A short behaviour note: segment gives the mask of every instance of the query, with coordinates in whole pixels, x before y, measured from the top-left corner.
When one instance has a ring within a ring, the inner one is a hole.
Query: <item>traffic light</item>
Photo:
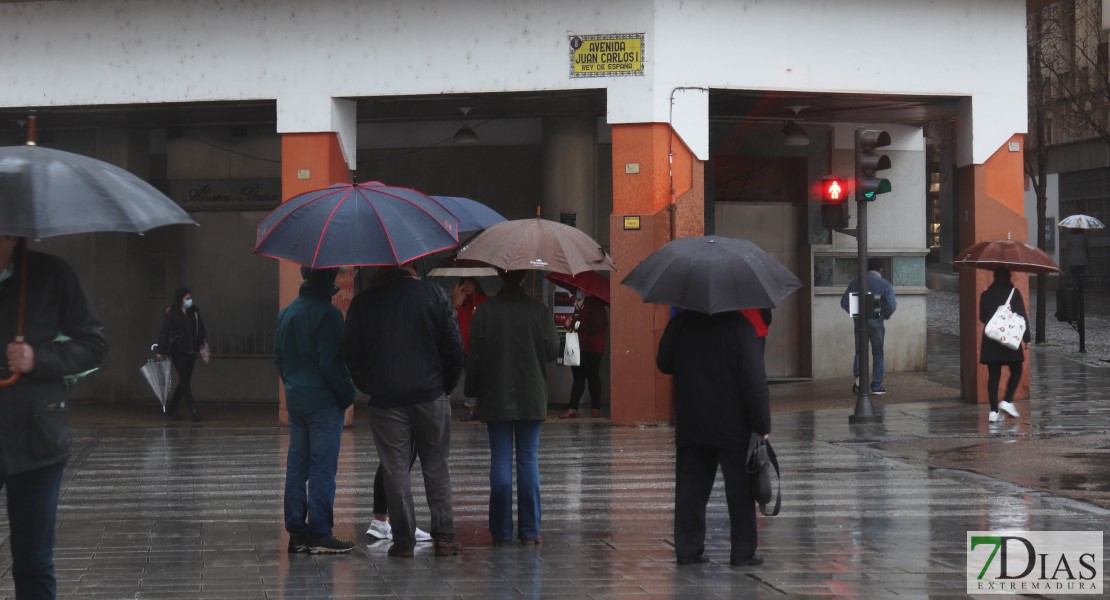
[[[826,228],[836,230],[846,229],[848,225],[848,205],[847,200],[849,193],[849,187],[846,181],[838,177],[824,177],[821,181],[822,204],[821,208],[822,222]]]
[[[876,149],[890,145],[891,141],[890,135],[886,131],[858,128],[855,135],[856,179],[857,177],[856,194],[862,194],[863,199],[873,201],[876,195],[890,192],[892,188],[890,181],[884,178],[876,177],[876,172],[892,168],[888,155],[876,153]]]

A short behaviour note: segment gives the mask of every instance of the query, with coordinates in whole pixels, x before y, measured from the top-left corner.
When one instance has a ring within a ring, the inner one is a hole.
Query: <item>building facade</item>
[[[27,111],[38,111],[41,144],[109,160],[150,180],[185,207],[201,225],[132,236],[101,234],[46,240],[40,244],[73,260],[91,289],[114,344],[107,365],[78,394],[119,400],[146,393],[138,371],[174,287],[189,285],[213,332],[217,359],[193,384],[200,397],[274,402],[279,392],[270,361],[273,315],[297,290],[296,268],[250,255],[257,221],[283,199],[339,181],[373,180],[482,201],[510,218],[567,216],[609,250],[621,271],[614,273],[609,374],[612,419],[621,423],[665,423],[671,416],[669,381],[654,368],[655,347],[669,314],[615,283],[649,253],[675,237],[715,233],[752,239],[796,273],[805,285],[776,309],[768,350],[768,372],[776,379],[850,376],[853,322],[839,309],[839,296],[855,271],[855,238],[823,228],[814,187],[823,175],[852,175],[854,130],[865,125],[890,131],[893,190],[869,205],[870,253],[883,258],[899,296],[899,311],[887,330],[887,370],[925,369],[925,268],[936,233],[963,247],[981,239],[1026,235],[1022,167],[1026,112],[1026,16],[1029,5],[1021,0],[882,2],[877,0],[758,2],[618,0],[601,4],[566,0],[501,2],[405,1],[242,2],[226,0],[107,1],[0,3],[0,141],[19,144]],[[976,402],[986,381],[976,362],[978,328],[974,302],[990,274],[962,273],[964,342],[962,358],[965,397]],[[935,179],[954,201],[952,232],[932,227],[930,185]],[[931,160],[927,133],[940,126],[951,132],[951,152]],[[465,125],[477,135],[455,142]]]

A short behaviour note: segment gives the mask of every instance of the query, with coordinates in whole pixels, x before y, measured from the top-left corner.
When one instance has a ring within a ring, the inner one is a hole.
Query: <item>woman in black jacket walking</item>
[[[980,353],[980,363],[986,365],[988,370],[988,378],[987,387],[990,410],[988,421],[992,423],[999,422],[1003,419],[1000,409],[1014,417],[1020,416],[1013,403],[1013,398],[1022,376],[1024,359],[1024,349],[1020,346],[1016,349],[1011,349],[983,334]],[[1012,291],[1013,295],[1010,301],[1011,310],[1025,319],[1026,326],[1022,342],[1030,342],[1030,336],[1027,315],[1022,296],[1011,283],[1011,273],[1006,267],[997,267],[994,272],[994,281],[980,296],[979,319],[986,326],[998,308],[1006,303]],[[998,391],[1003,366],[1009,366],[1009,376],[1006,387],[1005,398],[1002,402],[998,402]]]
[[[177,409],[182,397],[186,398],[193,421],[200,421],[201,417],[191,391],[191,378],[197,356],[206,340],[206,329],[198,309],[194,304],[191,292],[186,288],[179,288],[174,295],[174,302],[167,310],[158,340],[158,353],[156,357],[161,361],[167,354],[171,359],[179,377],[179,382],[167,409],[167,414],[175,420],[180,419]]]

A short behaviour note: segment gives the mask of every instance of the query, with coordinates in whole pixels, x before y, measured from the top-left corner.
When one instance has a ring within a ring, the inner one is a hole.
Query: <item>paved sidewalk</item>
[[[452,437],[452,466],[457,531],[468,548],[460,557],[435,558],[430,546],[419,546],[415,560],[387,558],[386,547],[363,534],[371,518],[371,482],[377,463],[363,410],[343,439],[336,517],[338,534],[360,542],[353,556],[286,555],[281,510],[286,434],[273,423],[273,407],[206,407],[203,424],[165,423],[150,405],[76,407],[76,452],[66,476],[60,508],[57,559],[61,598],[714,598],[812,596],[855,598],[964,597],[964,537],[967,530],[1015,529],[1104,530],[1107,522],[1106,443],[1087,443],[1090,454],[1068,459],[1079,473],[1065,477],[1047,461],[1045,448],[1107,437],[1110,420],[1110,371],[1035,352],[1031,360],[1035,398],[1018,404],[1024,416],[989,428],[983,407],[961,404],[952,379],[951,336],[931,335],[930,373],[895,375],[888,379],[885,423],[851,428],[851,381],[774,385],[774,443],[784,470],[783,514],[759,520],[763,568],[728,567],[727,516],[720,480],[709,509],[708,565],[677,567],[672,548],[673,432],[668,427],[616,428],[601,420],[549,421],[543,428],[541,449],[545,543],[538,549],[517,546],[492,548],[486,527],[488,446],[482,425],[456,422]],[[0,548],[0,597],[12,597],[9,550]],[[0,545],[8,546],[6,517],[0,525]],[[427,523],[426,505],[417,501],[419,521]],[[414,473],[417,498],[421,498],[420,477]]]

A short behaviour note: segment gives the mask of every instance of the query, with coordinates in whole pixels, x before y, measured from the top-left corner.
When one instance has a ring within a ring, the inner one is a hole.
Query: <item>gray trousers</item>
[[[433,538],[454,537],[451,480],[448,464],[451,411],[449,399],[444,395],[433,401],[392,408],[369,407],[370,426],[383,471],[388,510],[393,532],[393,544],[402,549],[412,549],[415,544],[415,521],[410,478],[410,453],[413,440],[420,461],[431,519],[430,530]]]

